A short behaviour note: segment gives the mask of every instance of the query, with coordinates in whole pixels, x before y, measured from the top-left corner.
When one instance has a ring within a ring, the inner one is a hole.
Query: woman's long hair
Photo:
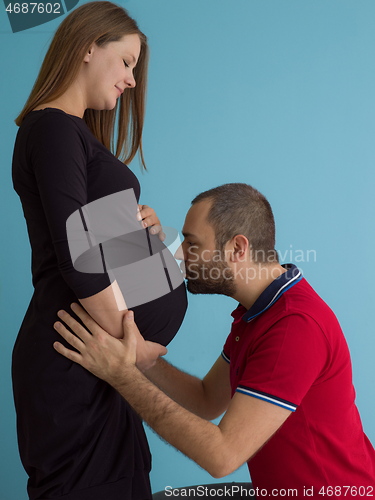
[[[69,87],[75,79],[85,55],[94,43],[101,47],[107,43],[120,40],[124,35],[136,34],[140,36],[141,46],[140,56],[133,74],[137,85],[133,88],[127,89],[118,100],[116,107],[112,110],[86,110],[83,119],[98,140],[119,158],[126,163],[130,162],[139,150],[141,165],[145,168],[142,146],[142,133],[144,121],[147,76],[148,54],[147,38],[139,29],[136,23],[127,13],[124,9],[108,1],[99,1],[85,4],[79,7],[66,17],[57,30],[42,64],[39,74],[29,97],[22,111],[15,121],[19,127],[25,116],[36,107],[60,97]],[[117,127],[117,140],[114,139],[116,125]]]

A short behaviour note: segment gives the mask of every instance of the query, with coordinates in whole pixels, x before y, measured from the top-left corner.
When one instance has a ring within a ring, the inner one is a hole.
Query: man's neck
[[[246,309],[250,309],[257,299],[268,286],[277,278],[287,271],[279,264],[258,264],[254,263],[249,267],[243,268],[237,272],[237,280],[236,278],[237,291],[233,298],[242,304]]]

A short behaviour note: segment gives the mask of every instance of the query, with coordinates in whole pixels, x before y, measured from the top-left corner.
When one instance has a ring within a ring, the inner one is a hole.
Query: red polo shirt
[[[231,332],[224,347],[223,356],[230,364],[230,377],[233,396],[236,391],[288,409],[293,412],[279,430],[248,463],[254,487],[263,488],[269,497],[280,491],[295,489],[288,495],[300,498],[323,498],[330,495],[334,498],[375,497],[375,450],[364,433],[356,405],[349,351],[339,323],[332,311],[310,286],[295,266],[287,265],[287,272],[275,280],[261,295],[248,312],[241,304],[232,314],[234,318]]]

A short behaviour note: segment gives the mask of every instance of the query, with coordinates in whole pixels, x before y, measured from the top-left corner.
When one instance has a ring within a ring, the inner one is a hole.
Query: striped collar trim
[[[242,317],[245,322],[249,322],[272,306],[281,296],[285,292],[297,283],[303,278],[302,273],[294,264],[286,264],[281,266],[287,271],[277,278],[265,289],[252,306]]]

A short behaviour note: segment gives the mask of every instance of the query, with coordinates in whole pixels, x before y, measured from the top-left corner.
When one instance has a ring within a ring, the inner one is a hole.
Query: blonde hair
[[[15,121],[19,127],[25,116],[36,107],[60,97],[70,87],[77,75],[81,64],[87,52],[94,43],[101,47],[110,42],[119,40],[125,35],[136,34],[140,37],[141,49],[137,65],[134,71],[136,86],[126,90],[118,100],[117,105],[113,110],[86,110],[83,119],[97,139],[120,159],[126,163],[130,162],[139,151],[142,166],[146,169],[142,147],[142,134],[144,121],[148,58],[149,54],[146,36],[139,29],[136,22],[129,16],[125,9],[107,1],[99,1],[85,4],[79,7],[66,17],[57,30],[45,57],[38,76],[28,99],[23,109]],[[115,145],[114,135],[117,124],[117,140]]]

